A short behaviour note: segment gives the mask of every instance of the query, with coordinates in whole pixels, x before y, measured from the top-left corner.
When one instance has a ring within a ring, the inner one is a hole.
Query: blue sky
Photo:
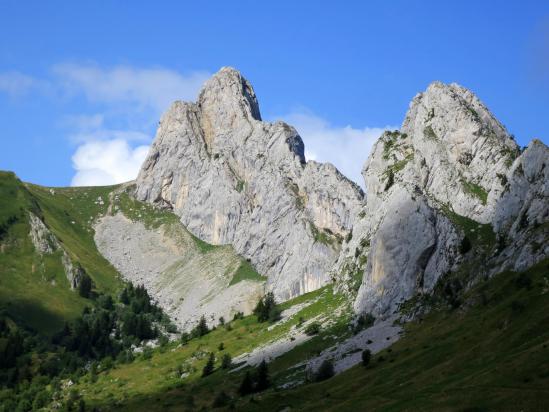
[[[309,157],[331,161],[356,181],[372,142],[383,128],[400,126],[411,98],[434,80],[457,82],[473,90],[516,137],[519,144],[526,145],[533,136],[549,143],[549,1],[469,1],[451,2],[429,1],[352,1],[342,2],[300,1],[120,2],[1,1],[0,5],[0,169],[13,170],[24,180],[46,185],[99,184],[132,178],[152,139],[160,115],[173,99],[193,100],[203,80],[223,66],[235,66],[254,84],[264,119],[283,119],[296,126],[304,138]]]

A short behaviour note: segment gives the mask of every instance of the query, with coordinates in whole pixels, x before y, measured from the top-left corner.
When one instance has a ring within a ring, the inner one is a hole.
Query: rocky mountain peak
[[[504,127],[474,93],[456,83],[447,84],[436,81],[429,85],[426,91],[415,96],[410,104],[410,108],[405,118],[402,129],[404,133],[409,129],[413,129],[419,124],[426,126],[434,122],[437,127],[441,123],[445,123],[446,127],[438,129],[441,138],[454,137],[453,133],[460,130],[466,130],[472,133],[460,133],[462,138],[484,135],[489,134],[499,139],[501,143],[512,148],[516,145]]]
[[[393,154],[387,152],[388,145],[397,152],[407,146],[414,159],[414,171],[407,176],[441,202],[454,205],[457,213],[486,223],[490,221],[493,215],[495,203],[503,191],[502,181],[497,175],[504,175],[520,152],[513,138],[474,93],[459,85],[433,82],[426,91],[415,96],[410,105],[397,139],[386,136],[383,148],[385,160],[391,161]]]
[[[223,68],[205,84],[196,103],[177,102],[163,117],[154,142],[137,179],[136,198],[172,209],[191,232],[209,243],[233,245],[237,252],[250,260],[260,273],[268,277],[268,286],[279,298],[284,299],[318,288],[330,281],[329,271],[337,258],[342,240],[349,232],[361,204],[362,196],[360,189],[331,166],[305,162],[303,142],[294,128],[282,122],[270,123],[261,121],[257,100],[251,84],[237,71],[231,68]]]
[[[305,162],[303,142],[294,128],[282,122],[270,123],[261,121],[257,100],[251,85],[234,69],[224,68],[205,84],[197,103],[176,103],[164,116],[151,149],[137,180],[136,198],[172,209],[191,232],[211,244],[230,244],[268,278],[266,287],[282,300],[319,288],[336,277],[356,292],[355,309],[385,316],[416,293],[429,293],[443,274],[452,272],[463,260],[460,243],[469,233],[454,222],[456,218],[492,225],[500,238],[512,236],[515,243],[505,246],[494,267],[524,267],[540,259],[547,252],[541,247],[535,253],[526,247],[533,236],[542,245],[548,198],[548,149],[536,141],[521,155],[519,148],[505,128],[472,92],[459,85],[435,82],[413,98],[400,130],[386,131],[374,145],[363,170],[366,186],[366,200],[360,189],[328,164]],[[541,228],[534,235],[524,230],[532,221]]]
[[[229,67],[223,67],[212,77],[205,83],[199,95],[197,105],[201,114],[201,125],[207,136],[214,134],[220,134],[227,133],[234,129],[243,122],[260,121],[261,117],[257,100],[252,85],[236,70]]]
[[[460,263],[460,238],[470,235],[452,221],[456,216],[492,226],[500,239],[513,238],[515,243],[507,244],[493,267],[520,270],[540,260],[546,252],[540,247],[535,252],[528,247],[529,242],[543,243],[543,229],[529,232],[524,229],[535,223],[540,229],[549,218],[547,211],[549,177],[544,169],[549,157],[547,148],[541,142],[533,141],[522,155],[513,138],[474,93],[459,85],[434,82],[424,92],[414,96],[400,130],[385,132],[375,144],[363,170],[367,193],[365,218],[356,222],[353,228],[353,239],[342,247],[349,253],[339,259],[339,272],[351,268],[365,271],[355,304],[357,310],[386,314],[415,293],[430,292],[442,274],[450,272]]]

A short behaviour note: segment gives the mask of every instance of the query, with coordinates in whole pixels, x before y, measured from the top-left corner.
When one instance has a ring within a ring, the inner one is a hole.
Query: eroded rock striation
[[[294,128],[282,122],[270,123],[262,121],[255,93],[250,84],[233,68],[223,68],[204,85],[196,103],[175,102],[163,116],[154,142],[138,176],[136,194],[138,199],[171,209],[191,232],[203,240],[216,245],[231,244],[239,254],[250,260],[259,272],[268,277],[268,286],[279,299],[286,299],[318,288],[330,281],[329,271],[338,257],[342,240],[350,231],[363,199],[362,191],[330,165],[305,160],[303,142]]]

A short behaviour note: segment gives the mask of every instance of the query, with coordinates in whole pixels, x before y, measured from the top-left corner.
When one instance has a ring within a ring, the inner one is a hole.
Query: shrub
[[[268,319],[271,323],[277,322],[281,317],[281,312],[279,308],[275,306],[270,309]]]
[[[522,273],[517,276],[515,283],[518,289],[523,289],[521,288],[530,289],[532,285],[532,281],[528,274],[526,273]]]
[[[100,307],[104,309],[109,311],[114,309],[114,303],[113,299],[111,295],[101,295],[98,299],[98,303]]]
[[[392,169],[389,169],[387,173],[387,179],[384,191],[386,191],[391,187],[393,186],[394,182],[394,173]]]
[[[368,313],[366,314],[362,314],[358,317],[354,326],[353,329],[354,334],[356,334],[363,330],[368,328],[372,326],[373,325],[375,321],[375,317]]]
[[[218,350],[221,351],[223,351],[225,349],[224,344],[222,341],[218,346]]]
[[[352,240],[352,229],[351,229],[348,234],[347,234],[345,238],[345,242],[348,243]]]
[[[91,295],[91,293],[93,285],[92,279],[86,273],[82,271],[81,274],[81,278],[78,285],[78,289],[79,295],[85,298],[89,298]]]
[[[519,227],[520,229],[524,229],[528,227],[529,225],[529,221],[528,216],[526,212],[524,212],[521,216],[519,222]]]
[[[247,371],[239,388],[238,393],[243,396],[248,394],[262,391],[270,387],[271,383],[269,375],[268,366],[267,362],[264,359],[258,366],[255,371],[253,375],[248,371]]]
[[[98,379],[97,371],[97,367],[95,363],[92,363],[90,368],[89,375],[89,381],[92,383],[96,383]]]
[[[261,322],[269,321],[274,322],[280,319],[280,310],[276,307],[276,303],[273,292],[268,292],[264,297],[260,299],[255,308],[253,312],[257,317],[258,321]]]
[[[327,359],[322,362],[322,363],[317,371],[315,375],[315,381],[319,382],[325,380],[326,380],[334,376],[335,373],[332,361]]]
[[[147,360],[152,358],[152,349],[149,347],[145,347],[142,354],[143,358],[143,359]]]
[[[312,336],[318,334],[320,331],[320,324],[316,322],[313,322],[306,327],[305,332],[307,335]]]
[[[460,244],[460,248],[459,250],[461,254],[464,254],[471,250],[472,246],[470,239],[466,236],[464,236]]]
[[[220,391],[222,392],[218,393],[213,402],[212,405],[213,408],[220,408],[226,406],[227,406],[231,399],[224,391]]]
[[[268,369],[268,366],[265,360],[262,360],[262,361],[259,365],[256,372],[256,381],[255,390],[258,391],[262,391],[266,389],[270,386],[270,381]]]
[[[184,332],[181,334],[180,341],[182,345],[186,345],[190,339],[190,335],[186,332]]]
[[[50,393],[46,390],[41,390],[43,391],[38,392],[34,399],[32,407],[33,410],[38,410],[48,405],[51,399],[51,397]]]
[[[101,370],[108,370],[113,368],[114,364],[112,357],[108,356],[101,361],[101,366],[100,364]]]
[[[526,305],[522,302],[515,300],[514,299],[511,303],[511,308],[513,312],[518,314],[519,313],[523,312],[526,307]]]
[[[168,337],[167,337],[164,335],[160,335],[158,339],[158,343],[161,348],[165,348],[168,345],[169,341]]]

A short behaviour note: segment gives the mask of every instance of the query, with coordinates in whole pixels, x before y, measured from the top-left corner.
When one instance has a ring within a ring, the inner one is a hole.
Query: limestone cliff
[[[136,198],[172,210],[193,234],[214,245],[231,244],[239,254],[250,260],[260,273],[268,277],[267,286],[282,300],[316,289],[335,279],[339,287],[356,296],[355,310],[386,316],[414,294],[431,292],[442,275],[464,269],[464,262],[474,259],[484,259],[478,277],[506,268],[523,269],[547,256],[548,186],[548,148],[535,140],[523,153],[507,130],[472,92],[456,84],[433,83],[423,92],[413,98],[400,130],[384,133],[376,143],[363,169],[367,195],[332,166],[305,160],[303,143],[296,130],[282,122],[270,123],[262,121],[255,93],[250,84],[234,69],[223,68],[205,84],[196,103],[175,102],[161,120],[156,138],[137,179]],[[493,240],[468,251],[469,237],[478,237],[481,232]]]
[[[363,218],[353,227],[353,239],[343,246],[346,253],[341,256],[335,271],[345,274],[353,269],[363,276],[354,309],[384,315],[397,308],[398,304],[418,293],[430,292],[441,276],[457,268],[464,258],[461,246],[463,239],[471,234],[456,222],[469,221],[479,223],[477,231],[485,224],[491,224],[499,238],[508,241],[488,257],[499,270],[506,267],[523,269],[546,256],[548,209],[549,202],[548,179],[545,165],[549,163],[548,149],[540,142],[535,142],[523,153],[505,129],[473,93],[458,85],[435,82],[413,99],[400,131],[386,132],[375,145],[363,169],[367,192]],[[540,229],[533,229],[523,236],[517,232],[522,221],[523,229],[535,223]],[[534,252],[529,245],[532,241],[541,242]],[[479,276],[489,269],[479,268]]]
[[[235,69],[223,68],[205,84],[196,103],[175,102],[162,118],[154,142],[138,176],[136,195],[138,199],[171,209],[191,232],[203,240],[216,245],[231,244],[239,254],[250,260],[260,273],[268,277],[267,286],[282,300],[319,288],[330,281],[329,271],[338,257],[342,240],[351,229],[363,198],[361,190],[330,165],[305,161],[303,142],[295,129],[282,122],[270,123],[262,121],[256,97],[251,85]]]

